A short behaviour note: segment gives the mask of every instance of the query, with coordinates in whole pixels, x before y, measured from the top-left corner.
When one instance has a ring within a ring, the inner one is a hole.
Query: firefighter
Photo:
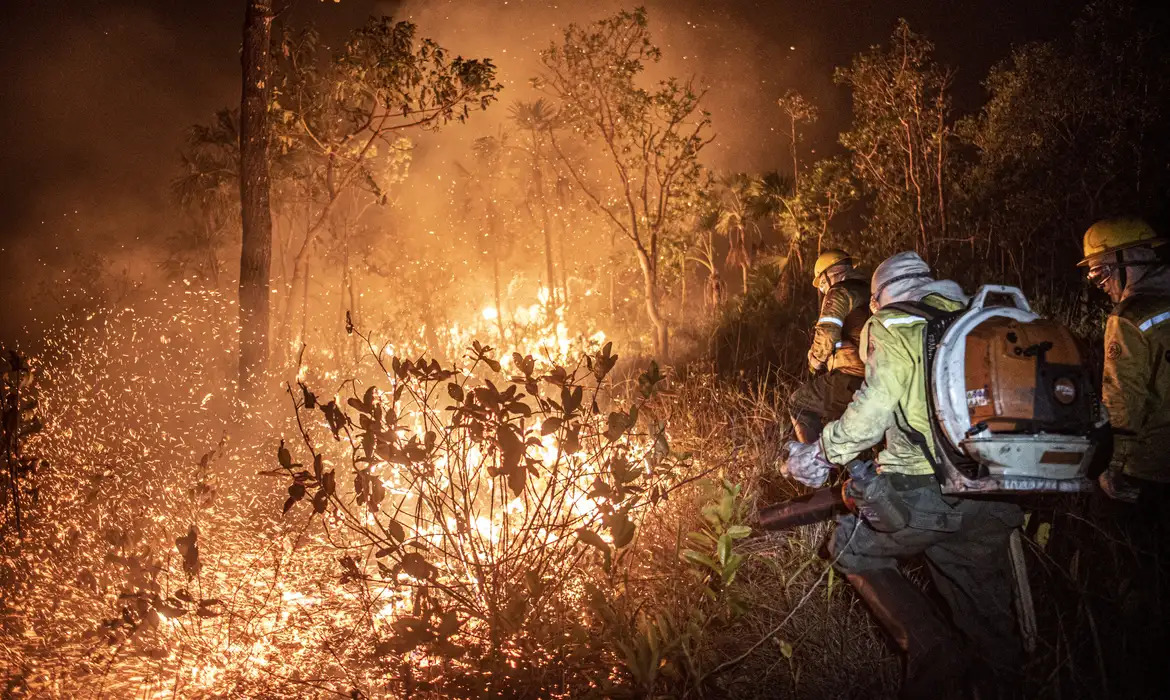
[[[1170,462],[1164,455],[1170,440],[1170,298],[1170,267],[1155,250],[1166,242],[1146,222],[1129,217],[1098,221],[1084,234],[1082,267],[1086,267],[1089,280],[1106,293],[1115,305],[1105,324],[1102,396],[1112,429],[1113,447],[1108,466],[1097,479],[1102,491],[1119,505],[1101,504],[1107,518],[1120,528],[1125,551],[1137,554],[1132,571],[1123,571],[1125,586],[1108,588],[1107,602],[1117,590],[1116,606],[1103,616],[1106,630],[1121,640],[1116,649],[1107,649],[1105,655],[1121,697],[1168,697],[1170,678],[1158,669],[1170,640],[1169,611],[1163,587],[1170,576]]]
[[[881,474],[905,508],[907,525],[895,531],[878,531],[868,521],[852,514],[839,518],[831,547],[836,568],[846,575],[856,591],[905,655],[903,697],[940,697],[961,687],[974,657],[998,672],[982,675],[986,679],[1014,678],[1022,650],[1014,618],[1009,546],[1010,533],[1024,521],[1018,506],[991,500],[946,497],[942,493],[933,466],[938,456],[932,439],[923,356],[925,318],[888,306],[896,302],[924,304],[947,312],[961,309],[969,299],[955,282],[934,279],[927,264],[914,252],[903,252],[886,259],[875,271],[872,282],[872,317],[865,326],[861,348],[865,348],[865,381],[839,420],[827,424],[817,444],[790,444],[785,472],[810,486],[823,483],[831,466],[847,464],[864,451],[886,440],[877,460]],[[937,588],[950,607],[954,626],[948,624],[922,592],[898,570],[898,559],[924,554]],[[963,631],[966,640],[959,639],[955,627]]]
[[[1141,492],[1165,491],[1170,483],[1170,462],[1165,457],[1165,446],[1170,443],[1170,373],[1165,366],[1170,360],[1170,267],[1158,258],[1155,248],[1165,243],[1144,220],[1119,218],[1100,221],[1088,229],[1083,238],[1084,259],[1078,265],[1088,268],[1088,280],[1107,294],[1115,305],[1106,322],[1102,397],[1112,426],[1114,447],[1110,463],[1098,480],[1103,491],[1117,500],[1136,502]]]
[[[851,257],[841,250],[828,250],[820,255],[814,265],[813,284],[823,296],[812,344],[808,352],[808,368],[815,377],[798,388],[789,399],[789,410],[796,438],[799,442],[810,443],[817,440],[825,423],[839,417],[862,382],[865,368],[860,357],[859,342],[862,327],[869,316],[868,303],[868,285],[864,276],[854,268]]]

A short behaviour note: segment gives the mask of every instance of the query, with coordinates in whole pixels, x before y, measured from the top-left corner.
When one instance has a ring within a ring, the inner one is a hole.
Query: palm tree
[[[718,203],[708,195],[703,198],[694,221],[695,231],[701,235],[696,237],[696,243],[684,257],[684,278],[685,276],[685,261],[692,261],[701,265],[708,273],[704,288],[704,309],[709,313],[713,313],[723,301],[724,286],[720,273],[718,261],[716,257],[716,236],[721,213]]]
[[[803,268],[802,243],[805,238],[801,203],[799,199],[794,180],[775,171],[771,171],[753,181],[749,190],[750,208],[755,216],[768,220],[776,232],[783,238],[785,251],[776,259],[781,272],[778,287],[779,298],[783,303],[790,295],[796,272]]]
[[[187,250],[194,259],[195,271],[219,288],[220,253],[229,236],[239,228],[239,192],[238,188],[239,144],[238,111],[225,109],[218,112],[210,125],[196,125],[189,130],[186,145],[180,155],[181,175],[172,182],[172,192],[179,205],[191,218],[194,225],[181,240],[174,241],[178,247]]]
[[[557,290],[548,201],[544,189],[543,158],[547,145],[546,140],[548,132],[556,127],[557,114],[542,98],[532,102],[516,101],[509,107],[509,115],[514,125],[528,134],[528,144],[522,148],[530,157],[532,178],[526,202],[530,211],[535,208],[539,213],[544,243],[547,281],[549,293],[548,312],[549,322],[555,326],[555,310],[557,306]]]
[[[752,261],[751,240],[758,232],[751,204],[750,192],[753,186],[753,177],[744,173],[730,173],[719,177],[717,181],[718,213],[715,229],[718,233],[728,239],[729,248],[726,263],[730,266],[740,266],[742,273],[743,292],[746,297],[748,286],[748,274]]]

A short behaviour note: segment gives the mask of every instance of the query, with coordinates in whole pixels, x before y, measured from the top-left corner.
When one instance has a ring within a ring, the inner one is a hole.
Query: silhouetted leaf
[[[430,577],[434,571],[434,567],[421,555],[416,552],[410,552],[402,557],[400,564],[401,570],[416,579],[424,580]]]
[[[287,513],[293,505],[302,500],[305,494],[305,486],[300,483],[294,483],[288,488],[289,498],[285,501],[282,512]]]

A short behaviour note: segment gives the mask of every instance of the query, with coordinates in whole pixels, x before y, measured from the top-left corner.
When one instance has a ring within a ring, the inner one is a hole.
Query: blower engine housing
[[[944,324],[928,324],[927,353],[931,371],[931,403],[935,420],[936,444],[941,452],[943,491],[953,493],[990,491],[1025,492],[1066,492],[1084,490],[1090,483],[1085,479],[1095,448],[1094,429],[1102,425],[1101,412],[1079,345],[1067,327],[1035,315],[1019,288],[989,284],[980,288],[968,307]],[[989,295],[1009,298],[1012,305],[988,305]]]

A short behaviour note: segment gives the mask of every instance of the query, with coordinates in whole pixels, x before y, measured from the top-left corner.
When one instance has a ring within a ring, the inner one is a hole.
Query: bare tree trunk
[[[790,145],[793,169],[793,190],[799,192],[799,176],[797,146],[796,117],[794,112],[790,114]]]
[[[240,151],[242,238],[239,287],[239,316],[240,336],[239,383],[243,397],[256,396],[268,361],[269,290],[272,237],[272,226],[269,196],[270,190],[267,154],[269,139],[267,112],[270,92],[268,62],[271,36],[272,0],[248,0],[243,33]]]
[[[541,215],[541,224],[544,241],[548,290],[547,316],[550,324],[555,325],[556,320],[555,311],[557,304],[557,291],[550,219],[548,209],[548,204],[543,187],[543,174],[539,159],[540,144],[534,129],[531,136],[533,147],[533,170],[538,208]]]
[[[639,245],[637,253],[643,277],[645,302],[646,311],[652,326],[655,358],[660,362],[666,362],[668,358],[668,326],[661,313],[654,262],[644,248]]]
[[[558,292],[555,274],[555,266],[553,254],[551,232],[549,232],[547,211],[545,211],[542,203],[543,219],[543,232],[546,262],[546,271],[548,286],[547,316],[550,324],[555,324]]]
[[[343,222],[343,245],[344,287],[342,297],[343,319],[347,313],[355,325],[360,325],[361,320],[358,314],[355,291],[354,274],[350,256],[350,221],[346,218]],[[359,338],[355,335],[349,335],[351,360],[356,364],[360,358],[360,351]]]
[[[307,281],[304,277],[307,266],[307,258],[301,253],[308,248],[304,244],[293,258],[291,274],[286,279],[287,303],[284,308],[281,326],[281,335],[282,347],[286,347],[289,354],[286,358],[286,363],[291,364],[296,361],[300,346],[305,342],[303,330],[296,342],[292,342],[293,334],[293,310],[297,303],[298,283],[303,283],[305,287],[304,294],[307,295]],[[282,253],[282,257],[286,258],[293,245],[293,234],[295,230],[295,224],[290,217],[289,240],[289,248]],[[312,223],[311,210],[307,204],[305,210],[306,239]]]
[[[303,267],[302,288],[301,318],[300,345],[308,345],[307,330],[308,306],[309,300],[309,285],[308,262],[305,262]]]
[[[615,322],[617,318],[617,307],[616,290],[617,284],[616,280],[618,272],[616,266],[613,262],[613,256],[612,252],[616,245],[616,234],[611,232],[610,244],[611,258],[609,268],[609,296],[610,318],[611,322]]]
[[[505,327],[503,315],[500,281],[500,268],[498,255],[493,255],[493,268],[494,302],[496,314],[495,318],[499,335],[500,348],[504,348],[506,341]]]
[[[562,200],[561,205],[561,211],[557,218],[559,223],[559,238],[558,243],[561,272],[561,305],[567,308],[569,303],[568,268],[565,249],[565,240],[567,236],[568,227],[564,218],[567,210]]]

